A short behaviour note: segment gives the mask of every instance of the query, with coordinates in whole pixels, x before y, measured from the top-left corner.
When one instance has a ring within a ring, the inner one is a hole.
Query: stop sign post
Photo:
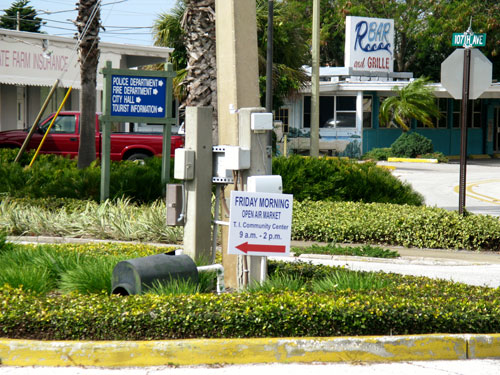
[[[466,169],[467,149],[467,106],[469,98],[473,99],[477,99],[484,91],[490,87],[492,79],[492,64],[479,50],[471,49],[471,45],[464,45],[465,49],[457,49],[441,64],[441,83],[455,99],[462,99],[461,106],[461,118],[460,122],[461,134],[460,170],[459,187],[459,213],[463,214],[465,202]],[[473,34],[470,30],[465,34]]]

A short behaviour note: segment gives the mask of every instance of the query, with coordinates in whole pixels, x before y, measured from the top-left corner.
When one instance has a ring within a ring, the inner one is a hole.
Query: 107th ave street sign
[[[452,40],[452,46],[459,47],[484,47],[486,44],[486,33],[477,34],[464,32],[466,33],[453,33]]]
[[[262,256],[289,256],[290,248],[293,196],[289,194],[278,194],[237,191],[232,191],[230,206],[230,225],[228,243],[228,254]]]

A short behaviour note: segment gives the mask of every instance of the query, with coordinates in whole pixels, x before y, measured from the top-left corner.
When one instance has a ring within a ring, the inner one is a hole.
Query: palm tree
[[[175,49],[170,58],[178,74],[174,82],[174,95],[183,103],[181,107],[188,105],[208,105],[196,103],[208,103],[216,109],[215,32],[215,23],[214,0],[179,0],[174,8],[168,13],[161,14],[154,24],[155,45],[173,47]],[[273,104],[276,109],[283,103],[283,99],[299,91],[310,79],[300,67],[309,61],[308,33],[302,26],[299,10],[286,2],[277,2],[275,6],[274,39],[273,92]],[[259,65],[261,88],[261,98],[265,97],[265,86],[267,10],[267,0],[257,0],[257,18],[259,53]],[[217,136],[216,113],[214,113],[214,141]]]
[[[174,96],[182,103],[185,99],[187,94],[185,87],[182,83],[186,77],[187,55],[186,48],[184,43],[185,33],[181,26],[180,21],[182,20],[186,7],[184,1],[178,1],[175,6],[171,9],[169,13],[162,13],[154,23],[153,28],[154,35],[155,40],[154,44],[158,46],[167,46],[175,49],[170,55],[170,61],[173,65],[174,70],[178,74],[174,79]],[[163,66],[157,68],[163,70]]]
[[[177,2],[171,13],[161,14],[154,26],[156,45],[174,47],[174,52],[171,57],[174,68],[178,73],[174,83],[174,95],[182,102],[181,109],[187,106],[212,106],[214,109],[212,125],[213,131],[213,139],[217,144],[217,118],[216,73],[215,20],[215,0],[182,0]]]
[[[414,119],[429,127],[433,127],[432,118],[439,118],[439,111],[432,88],[428,87],[429,79],[421,77],[411,82],[406,86],[402,88],[394,87],[393,90],[397,95],[386,98],[382,103],[380,107],[380,113],[379,118],[384,123],[394,122],[407,132],[410,128],[410,120]]]
[[[98,38],[100,23],[100,2],[97,0],[80,0],[77,4],[78,14],[75,23],[78,29],[79,45],[79,51],[78,55],[80,64],[81,88],[80,99],[80,139],[77,164],[79,168],[87,168],[96,157],[95,140],[95,126],[96,92],[97,69],[99,58]]]

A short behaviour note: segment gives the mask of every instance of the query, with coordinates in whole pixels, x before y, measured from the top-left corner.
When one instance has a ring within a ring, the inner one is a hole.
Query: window
[[[283,131],[284,133],[288,133],[289,129],[289,108],[279,108],[279,109],[275,114],[275,120],[277,121],[281,121],[283,127]]]
[[[448,99],[444,98],[437,98],[437,103],[439,111],[439,118],[432,117],[432,123],[435,129],[436,128],[447,128],[447,123],[448,115],[447,117],[448,105]],[[417,122],[417,126],[418,128],[422,128],[426,127],[423,123],[419,122]]]
[[[70,134],[75,133],[76,126],[75,115],[61,115],[63,116],[58,116],[54,122],[50,131],[51,134]],[[44,124],[40,126],[40,130],[45,133],[50,124],[53,119],[48,119]]]
[[[372,126],[372,97],[370,96],[364,96],[363,99],[363,128],[371,128]]]
[[[481,101],[479,100],[473,100],[471,106],[469,107],[473,107],[469,110],[469,118],[468,127],[476,128],[480,128],[481,126]]]
[[[381,121],[379,123],[379,128],[396,128],[400,127],[393,121],[391,120],[387,123],[385,123]],[[386,97],[380,97],[380,105],[382,105],[383,101],[388,98]]]
[[[356,126],[356,97],[352,97],[336,96],[336,105],[335,128],[350,128]]]
[[[448,107],[449,99],[439,98],[438,101],[439,114],[440,114],[438,119],[434,119],[434,121],[433,122],[436,128],[447,128],[448,120]]]
[[[471,100],[468,105],[467,128],[481,128],[481,100]],[[460,128],[461,110],[461,100],[453,100],[453,128]]]
[[[356,124],[356,96],[320,96],[320,128],[355,128]],[[304,96],[304,115],[303,128],[310,128],[311,118],[311,96]]]

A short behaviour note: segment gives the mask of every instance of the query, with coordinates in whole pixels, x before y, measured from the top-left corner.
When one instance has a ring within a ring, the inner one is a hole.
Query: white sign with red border
[[[228,244],[228,253],[239,255],[266,256],[288,256],[290,252],[290,246],[293,200],[293,195],[250,192],[240,191],[232,191],[230,201],[230,226]]]

